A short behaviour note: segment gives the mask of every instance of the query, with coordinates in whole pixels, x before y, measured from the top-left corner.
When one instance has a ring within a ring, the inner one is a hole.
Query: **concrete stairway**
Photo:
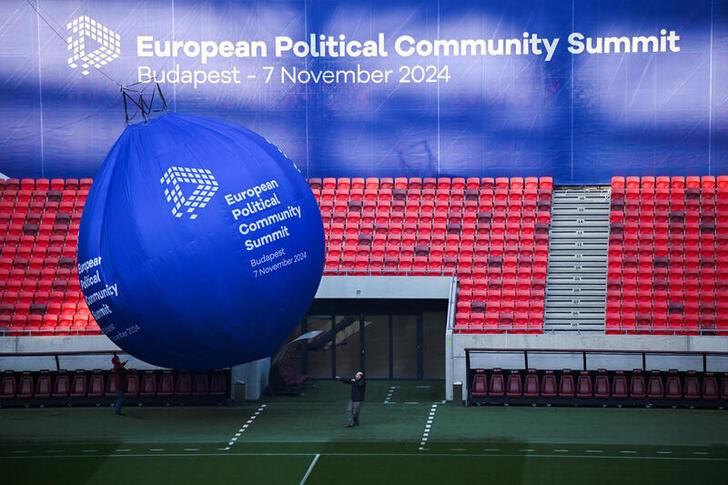
[[[610,189],[599,187],[556,187],[553,193],[551,228],[546,290],[544,332],[561,331],[604,331],[609,231]]]

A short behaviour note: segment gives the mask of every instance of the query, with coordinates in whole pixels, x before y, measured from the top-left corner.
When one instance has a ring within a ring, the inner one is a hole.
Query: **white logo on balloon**
[[[167,186],[164,191],[167,201],[173,204],[172,213],[175,217],[179,218],[188,213],[190,219],[196,219],[199,215],[194,213],[197,209],[201,209],[205,207],[211,199],[219,187],[218,183],[210,170],[206,169],[173,166],[166,171],[160,180],[160,183]],[[193,192],[187,197],[183,191],[180,184],[195,184],[196,186]]]
[[[67,38],[68,49],[74,53],[68,58],[68,65],[74,69],[80,66],[84,76],[88,75],[90,67],[99,68],[119,57],[121,53],[120,38],[119,34],[87,16],[81,16],[68,23],[66,28],[73,34]],[[87,52],[86,39],[90,39],[99,46]]]

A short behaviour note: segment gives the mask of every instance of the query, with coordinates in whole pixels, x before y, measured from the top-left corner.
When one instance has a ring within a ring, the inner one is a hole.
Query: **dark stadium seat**
[[[52,382],[50,374],[47,370],[41,370],[35,381],[35,387],[33,397],[40,400],[47,399],[51,398],[52,386]]]
[[[546,398],[552,398],[556,397],[557,393],[557,383],[555,373],[551,370],[547,370],[544,374],[541,384],[541,397]]]
[[[503,374],[501,369],[495,368],[492,373],[490,377],[489,386],[489,397],[503,397],[505,394],[505,382]]]
[[[139,397],[154,397],[157,392],[157,380],[156,373],[150,370],[146,370],[142,375],[141,385],[139,389]]]
[[[7,400],[15,398],[17,391],[17,382],[15,374],[12,370],[5,370],[2,375],[2,379],[0,381],[0,399]]]
[[[192,381],[191,376],[189,372],[180,372],[177,376],[175,386],[174,397],[187,397],[191,396],[192,392]]]
[[[676,369],[671,369],[668,375],[666,380],[665,391],[665,398],[672,400],[678,400],[682,399],[682,388],[679,375]]]
[[[622,371],[616,371],[615,375],[612,382],[612,397],[616,399],[626,399],[628,396],[628,382],[625,373]]]
[[[88,390],[88,394],[87,394],[89,398],[99,398],[104,397],[105,393],[105,387],[104,376],[101,370],[94,370],[89,379]]]
[[[558,395],[561,398],[573,398],[575,395],[575,389],[574,378],[572,373],[570,369],[564,369],[562,372],[559,380]]]
[[[116,379],[113,378],[113,376],[109,376],[106,380],[106,384],[105,395],[108,398],[115,398],[116,396]]]
[[[606,369],[599,369],[595,378],[594,385],[594,397],[600,399],[608,399],[610,395],[610,386],[609,379]]]
[[[700,399],[701,395],[700,388],[700,384],[697,375],[695,371],[688,371],[684,383],[684,398],[688,400],[696,400]]]
[[[193,379],[192,396],[197,397],[204,397],[209,395],[209,376],[205,373],[195,373]]]
[[[66,371],[62,370],[55,375],[53,382],[52,398],[65,398],[69,396],[70,388],[69,376]]]
[[[629,383],[629,394],[630,398],[635,399],[644,399],[646,396],[646,387],[643,373],[641,369],[636,369],[632,371]]]
[[[32,373],[25,371],[21,375],[19,380],[16,398],[19,399],[29,399],[33,396],[34,388],[34,383]]]
[[[715,374],[710,372],[706,372],[703,376],[702,391],[702,400],[715,400],[719,398],[719,392],[718,382]]]
[[[539,397],[540,390],[539,379],[538,375],[535,369],[528,369],[524,382],[524,389],[523,393],[524,397],[529,398],[535,398]]]
[[[228,391],[228,379],[227,375],[223,372],[219,371],[214,371],[210,379],[210,384],[209,395],[212,397],[223,397],[227,395]]]
[[[662,399],[665,397],[664,386],[662,376],[660,370],[652,370],[649,377],[647,385],[647,397],[651,399]]]
[[[125,395],[131,397],[135,397],[139,395],[140,391],[140,386],[139,375],[137,371],[133,369],[128,369],[126,375],[126,390]]]
[[[85,372],[82,370],[76,370],[72,376],[69,395],[73,398],[81,398],[86,397],[87,393],[87,378]]]
[[[576,398],[593,398],[593,384],[591,376],[588,371],[581,371],[577,379],[576,390]]]
[[[517,370],[511,370],[509,373],[506,385],[506,396],[512,398],[517,398],[522,396],[522,384],[520,372]]]
[[[471,396],[475,398],[480,397],[486,397],[488,393],[487,378],[486,374],[484,369],[476,369],[475,373],[472,380],[471,387]]]
[[[161,373],[159,380],[157,392],[157,396],[162,397],[168,397],[174,395],[174,384],[173,375],[171,371],[166,370]]]

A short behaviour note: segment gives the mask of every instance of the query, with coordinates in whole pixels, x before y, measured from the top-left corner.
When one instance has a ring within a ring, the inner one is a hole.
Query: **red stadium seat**
[[[171,371],[166,370],[161,373],[159,380],[157,392],[157,396],[162,397],[171,397],[174,393],[174,383],[173,376]]]
[[[540,387],[538,375],[535,369],[528,369],[524,382],[523,396],[527,398],[535,398],[539,397]]]
[[[505,383],[503,374],[501,369],[495,368],[492,373],[490,377],[489,386],[489,397],[503,397],[505,394]]]
[[[594,397],[600,399],[605,399],[609,398],[610,394],[610,385],[609,380],[606,369],[599,369],[594,382]]]
[[[52,383],[50,373],[46,370],[41,370],[40,375],[36,379],[35,383],[35,387],[33,395],[34,398],[39,400],[48,399],[51,397],[52,387]]]
[[[677,370],[670,370],[666,382],[665,391],[666,389],[666,398],[673,400],[678,400],[682,399],[682,389],[680,379]]]
[[[142,376],[141,386],[139,392],[139,396],[144,397],[155,397],[157,390],[157,380],[156,375],[154,371],[145,371]]]
[[[129,369],[126,376],[127,380],[126,386],[126,391],[125,395],[129,397],[134,397],[139,396],[140,392],[140,387],[139,376],[136,370]]]
[[[481,369],[477,369],[474,374],[471,386],[471,396],[475,398],[480,397],[486,397],[488,393],[487,376],[486,378],[485,370]]]
[[[646,396],[646,389],[644,377],[641,370],[634,369],[630,378],[630,388],[629,392],[630,398],[635,399],[644,399]]]
[[[612,384],[612,397],[618,399],[624,399],[628,397],[628,388],[627,379],[623,371],[617,371],[613,379]]]
[[[73,398],[81,398],[86,397],[87,393],[87,379],[85,374],[83,370],[76,370],[72,378],[70,387],[70,391],[69,395]]]
[[[719,398],[719,391],[718,382],[716,377],[714,373],[707,372],[703,375],[702,392],[702,400],[715,400]]]
[[[510,398],[517,398],[522,396],[522,383],[521,379],[520,372],[516,370],[511,370],[508,376],[506,388],[506,396]]]
[[[650,374],[647,385],[647,397],[651,399],[662,399],[665,397],[663,380],[661,374],[660,370],[653,370]]]
[[[593,385],[591,377],[588,371],[581,371],[578,376],[576,388],[576,398],[593,398]]]
[[[209,395],[210,391],[210,377],[205,373],[196,373],[192,381],[192,395],[198,397],[203,397]]]
[[[53,383],[52,398],[65,398],[69,396],[70,388],[69,376],[66,371],[60,370],[56,375]]]
[[[693,371],[688,371],[684,383],[684,398],[688,400],[697,400],[701,398],[700,389],[700,385],[696,373]]]
[[[541,384],[541,397],[548,399],[553,398],[557,396],[557,383],[555,373],[551,370],[547,370],[544,374]]]
[[[210,381],[210,397],[224,397],[227,393],[228,388],[227,383],[227,377],[225,373],[220,371],[215,371],[212,375]]]
[[[191,376],[189,372],[180,372],[177,376],[175,384],[174,397],[188,397],[192,395],[192,380]]]
[[[2,375],[0,382],[0,400],[7,400],[14,399],[17,393],[17,381],[14,372],[11,370],[5,370]]]
[[[89,380],[88,390],[88,394],[87,394],[89,398],[99,398],[104,397],[105,393],[105,387],[104,376],[101,370],[94,370]]]
[[[569,369],[564,369],[559,380],[558,396],[562,398],[573,398],[575,395],[575,391],[574,380],[573,375]]]

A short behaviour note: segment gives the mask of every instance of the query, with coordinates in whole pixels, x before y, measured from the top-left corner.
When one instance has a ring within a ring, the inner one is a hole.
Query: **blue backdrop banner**
[[[119,87],[158,80],[173,112],[211,116],[241,124],[267,136],[297,163],[306,176],[478,175],[483,176],[552,175],[558,183],[606,183],[612,175],[728,174],[728,2],[715,0],[574,1],[570,0],[498,2],[407,0],[389,2],[332,0],[198,1],[190,0],[33,1],[11,0],[3,3],[4,18],[0,32],[0,172],[13,176],[91,176],[125,126]]]

